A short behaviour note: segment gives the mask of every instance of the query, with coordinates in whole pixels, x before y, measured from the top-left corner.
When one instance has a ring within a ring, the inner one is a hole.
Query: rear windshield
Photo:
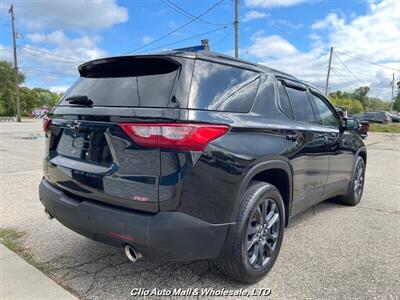
[[[168,107],[231,112],[248,112],[252,107],[258,87],[259,79],[259,73],[252,71],[235,67],[198,59],[149,57],[121,57],[114,59],[107,59],[87,64],[80,68],[81,77],[67,92],[61,100],[60,106],[76,105],[68,103],[68,98],[80,96],[85,96],[93,102],[93,106],[118,107],[143,107],[164,108]]]
[[[75,96],[86,96],[93,102],[93,106],[146,107],[167,107],[170,100],[173,88],[180,68],[179,64],[160,59],[141,59],[140,63],[135,61],[109,62],[89,67],[81,72],[86,77],[82,77],[70,88],[61,101],[60,105],[69,105],[68,98]]]

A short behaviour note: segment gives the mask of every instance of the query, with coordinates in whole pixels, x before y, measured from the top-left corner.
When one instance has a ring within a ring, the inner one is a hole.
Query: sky
[[[124,54],[142,54],[201,44],[200,39],[209,38],[211,50],[229,55],[234,54],[234,0],[115,0],[13,0],[16,20],[18,62],[21,70],[26,74],[25,86],[47,88],[56,92],[64,92],[79,76],[77,69],[79,64],[93,59]],[[291,74],[319,88],[324,88],[328,66],[330,47],[334,47],[329,91],[351,91],[360,86],[370,86],[370,94],[390,101],[392,74],[395,74],[395,81],[400,80],[400,0],[239,0],[239,40],[240,58],[269,66]],[[12,60],[12,44],[11,21],[8,11],[11,1],[0,0],[0,59]]]

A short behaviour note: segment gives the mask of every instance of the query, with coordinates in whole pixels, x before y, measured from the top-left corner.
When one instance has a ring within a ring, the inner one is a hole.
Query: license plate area
[[[62,131],[61,136],[56,149],[57,154],[70,158],[107,167],[111,165],[113,161],[109,146],[105,134],[105,130],[102,128],[97,129],[95,128],[91,129],[87,128],[83,129],[79,129],[63,128]]]

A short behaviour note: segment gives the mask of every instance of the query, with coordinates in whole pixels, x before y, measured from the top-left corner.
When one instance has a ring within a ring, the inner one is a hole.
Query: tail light
[[[44,118],[43,116],[43,131],[46,133],[50,130],[52,121],[51,120],[49,117],[45,116]]]
[[[146,147],[167,148],[190,151],[202,151],[205,149],[209,142],[225,134],[229,129],[229,127],[224,125],[196,124],[180,123],[122,123],[118,125],[124,130],[126,134],[138,144]]]

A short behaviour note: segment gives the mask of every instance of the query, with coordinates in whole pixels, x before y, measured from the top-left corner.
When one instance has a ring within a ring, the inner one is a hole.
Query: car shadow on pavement
[[[237,289],[249,287],[223,275],[213,263],[205,260],[186,262],[156,262],[145,260],[140,260],[134,263],[130,262],[125,256],[122,248],[115,248],[86,239],[79,243],[80,249],[74,249],[75,254],[68,250],[61,256],[44,263],[47,273],[58,283],[81,298],[93,299],[100,298],[106,298],[111,294],[129,297],[131,290],[135,288],[152,289],[169,289],[180,288],[184,289],[194,287],[198,288],[229,289]],[[289,225],[290,231],[295,231],[296,227],[308,223],[317,214],[336,209],[342,205],[331,202],[323,202],[314,207],[307,210],[292,219]]]
[[[309,221],[315,216],[322,213],[343,208],[350,207],[339,203],[338,202],[335,198],[332,198],[318,204],[298,214],[291,219],[290,219],[288,228],[295,228],[301,224],[305,223]]]

